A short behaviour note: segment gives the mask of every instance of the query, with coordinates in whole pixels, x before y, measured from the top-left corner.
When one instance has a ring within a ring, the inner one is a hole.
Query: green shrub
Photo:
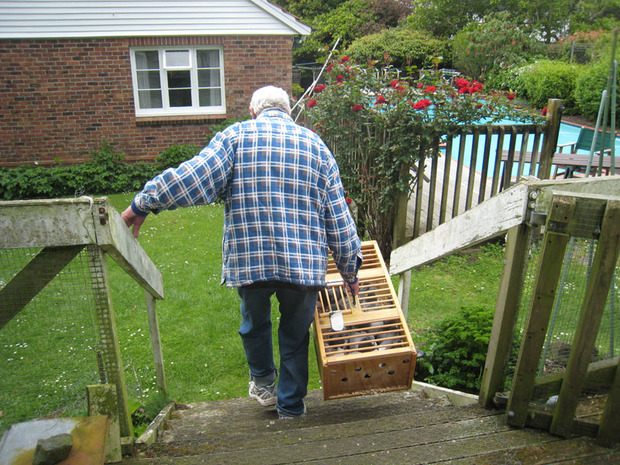
[[[526,67],[521,74],[522,85],[526,92],[525,96],[532,107],[543,108],[547,105],[548,100],[554,98],[563,99],[564,113],[569,114],[575,114],[577,110],[576,107],[574,94],[577,78],[582,69],[579,65],[571,64],[559,61],[541,60]]]
[[[103,142],[101,149],[93,153],[92,160],[78,165],[73,165],[46,167],[35,165],[24,165],[14,168],[0,168],[0,199],[7,200],[18,200],[44,198],[75,197],[83,195],[98,195],[134,191],[140,189],[152,176],[158,172],[153,164],[146,163],[128,164],[124,162],[124,154],[117,152],[108,142]]]
[[[441,57],[441,67],[450,67],[452,53],[447,41],[436,39],[423,32],[405,28],[395,28],[366,36],[354,41],[345,53],[354,61],[363,64],[374,61],[380,66],[390,65],[403,70],[410,68],[426,69],[436,67],[435,57]]]
[[[602,60],[597,63],[589,66],[582,72],[576,80],[574,98],[579,114],[595,122],[598,115],[602,94],[602,92],[606,89],[608,76],[609,64],[608,60]],[[616,106],[620,100],[620,95],[618,93]],[[617,113],[618,121],[620,121],[620,113]]]
[[[500,69],[493,69],[487,74],[487,78],[485,82],[485,86],[487,90],[508,91],[513,92],[521,96],[526,96],[525,87],[521,76],[524,71],[525,67],[521,65],[513,65]]]
[[[195,145],[173,145],[160,153],[156,159],[156,164],[157,170],[162,171],[171,167],[175,168],[183,162],[194,157],[202,150]]]
[[[454,55],[454,67],[464,74],[481,81],[486,81],[487,75],[493,70],[501,70],[509,66],[522,64],[541,54],[542,50],[539,43],[535,38],[518,28],[514,23],[514,19],[506,13],[497,13],[486,16],[484,22],[473,22],[456,34],[453,41]]]
[[[475,393],[479,392],[493,321],[493,311],[486,307],[462,307],[457,314],[442,320],[430,329],[426,344],[422,348],[426,355],[418,360],[418,374],[415,378],[420,381],[466,392]]]

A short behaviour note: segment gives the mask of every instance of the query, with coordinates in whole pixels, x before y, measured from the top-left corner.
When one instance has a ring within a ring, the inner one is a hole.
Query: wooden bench
[[[593,153],[600,156],[601,151],[608,155],[611,151],[611,144],[615,142],[615,136],[609,131],[597,131],[583,126],[580,130],[577,141],[568,143],[560,144],[557,146],[560,154],[566,148],[570,149],[569,155],[573,155],[577,156],[579,150],[586,152],[588,156],[585,156],[585,164],[580,163],[580,158],[576,158],[574,164],[564,164],[565,171],[563,172],[565,178],[572,177],[576,173],[580,173],[584,174],[587,167],[587,163],[589,154],[592,149],[594,138],[596,133],[596,140]],[[593,174],[595,174],[598,167],[598,158],[593,158],[592,165]],[[609,174],[610,163],[608,158],[604,158],[603,167],[605,170],[605,161],[607,161],[607,168],[606,173]],[[558,174],[558,169],[561,169],[560,165],[556,164],[556,168],[554,174],[554,179]]]
[[[589,153],[592,147],[593,140],[595,133],[594,129],[582,127],[578,136],[577,141],[558,145],[558,152],[554,154],[553,159],[554,171],[552,179],[562,175],[565,178],[569,178],[579,174],[585,174],[588,165],[589,157]],[[594,156],[592,159],[590,170],[590,175],[595,175],[598,169],[600,162],[600,154],[603,147],[603,132],[599,130],[597,133],[597,139],[595,145]],[[615,143],[611,132],[606,131],[604,155],[609,155],[611,151],[610,147],[611,143]],[[606,175],[609,175],[611,170],[611,156],[602,156],[602,168]],[[532,152],[526,152],[524,163],[531,163]],[[520,152],[516,151],[514,154],[513,162],[520,162]],[[508,151],[504,150],[502,153],[502,159],[504,162],[508,161]],[[564,152],[564,148],[569,148],[569,152]],[[620,173],[617,167],[614,172]],[[583,151],[587,153],[579,153],[577,151]]]
[[[564,178],[571,178],[577,173],[585,173],[588,165],[589,155],[570,153],[565,153],[559,152],[554,154],[552,163],[556,166],[552,177],[555,179],[558,175],[563,175]],[[611,171],[611,156],[603,156],[602,168],[606,175],[609,175]],[[597,156],[592,159],[590,171],[590,175],[595,175],[599,165],[599,157]],[[532,156],[532,152],[526,152],[524,158],[524,163],[531,163]],[[518,163],[520,160],[520,152],[516,151],[513,157],[513,163]],[[509,151],[505,150],[502,153],[502,161],[507,162]],[[620,166],[616,165],[615,170],[616,174],[620,174]],[[536,157],[539,161],[540,154]],[[558,170],[565,170],[559,173]]]

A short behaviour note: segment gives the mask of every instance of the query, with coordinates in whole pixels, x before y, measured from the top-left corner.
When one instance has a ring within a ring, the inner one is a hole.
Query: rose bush
[[[316,87],[307,104],[307,115],[315,130],[323,137],[338,161],[347,197],[352,198],[358,207],[357,221],[361,234],[367,234],[378,242],[385,257],[389,257],[392,244],[393,218],[398,198],[413,189],[418,178],[418,167],[423,167],[425,159],[438,155],[440,140],[447,134],[451,134],[462,125],[491,124],[507,117],[518,121],[533,122],[537,117],[516,108],[506,93],[485,93],[482,84],[462,78],[450,82],[437,75],[418,80],[403,76],[399,70],[390,67],[378,70],[372,64],[366,65],[353,64],[346,56],[328,65],[325,84]]]

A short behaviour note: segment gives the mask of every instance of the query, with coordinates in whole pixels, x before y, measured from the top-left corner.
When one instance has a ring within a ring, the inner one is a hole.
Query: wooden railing
[[[390,274],[400,276],[401,305],[406,308],[403,294],[408,274],[412,269],[489,239],[506,236],[504,262],[487,355],[481,383],[480,404],[486,407],[494,406],[498,400],[506,402],[507,423],[519,427],[527,425],[542,428],[562,437],[575,434],[595,436],[601,444],[609,445],[620,442],[620,431],[617,427],[620,416],[619,315],[616,308],[620,241],[620,176],[608,176],[583,179],[545,181],[527,179],[472,208],[467,214],[460,215],[394,250],[391,255]],[[590,392],[596,389],[598,406],[587,419],[582,419],[583,401],[591,403]],[[517,362],[511,357],[517,347],[519,351]]]
[[[534,176],[540,179],[549,179],[557,144],[561,115],[561,100],[549,101],[546,123],[540,124],[531,124],[468,126],[460,128],[455,134],[442,140],[440,156],[428,158],[423,169],[424,176],[419,176],[412,196],[402,195],[394,225],[394,247],[399,246],[468,210],[511,186],[522,176]]]

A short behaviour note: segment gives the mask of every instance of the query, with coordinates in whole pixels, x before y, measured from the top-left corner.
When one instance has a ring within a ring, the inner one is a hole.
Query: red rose
[[[432,104],[433,103],[429,100],[427,99],[423,99],[411,104],[415,110],[420,110],[424,109]]]
[[[314,90],[315,93],[319,93],[323,91],[326,87],[326,85],[320,84],[315,87]]]
[[[386,100],[384,96],[379,96],[376,98],[375,105],[382,104],[386,103]]]
[[[342,57],[340,62],[343,63],[347,62],[351,59],[347,56],[344,56]]]
[[[547,114],[548,108],[546,107],[545,106],[542,110],[542,116],[546,116]]]
[[[344,78],[342,75],[338,75],[336,78],[337,82],[342,83]]]
[[[512,101],[512,100],[516,98],[516,95],[512,93],[508,94],[507,93],[507,98]]]
[[[469,86],[469,81],[465,80],[467,79],[460,78],[455,81],[456,86],[460,88],[467,87]]]
[[[311,108],[317,105],[317,101],[313,99],[308,102],[308,108]]]
[[[353,106],[352,109],[353,112],[357,112],[361,110],[362,110],[363,106],[361,104],[357,104]]]
[[[395,79],[391,81],[391,87],[395,89],[397,88],[399,83],[397,79]]]
[[[350,205],[352,203],[352,199],[348,198],[345,198],[347,205]]]
[[[436,86],[428,86],[424,89],[424,93],[434,93],[436,90]]]
[[[419,89],[423,88],[424,87],[424,83],[423,82],[419,82],[416,87]]]

